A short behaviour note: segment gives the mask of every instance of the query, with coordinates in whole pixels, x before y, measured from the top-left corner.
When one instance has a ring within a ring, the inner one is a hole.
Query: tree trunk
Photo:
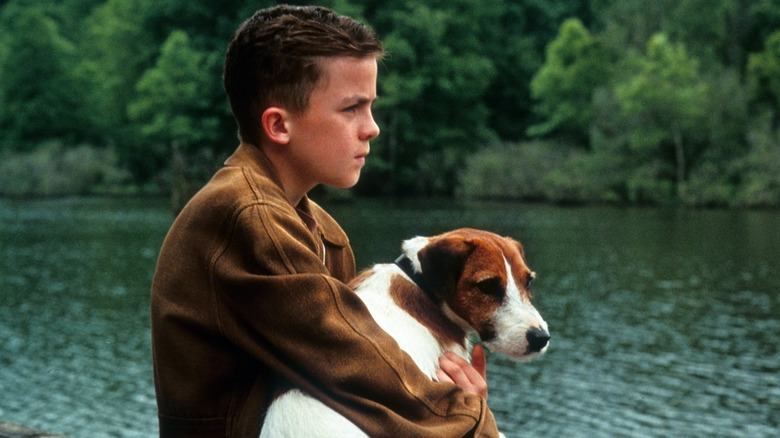
[[[190,179],[186,161],[184,154],[178,142],[173,142],[171,149],[172,153],[171,175],[172,179],[171,190],[171,204],[174,216],[178,214],[189,200],[193,193],[192,186]]]
[[[398,169],[399,165],[398,160],[398,135],[397,131],[398,127],[397,119],[398,119],[396,111],[392,111],[391,116],[389,129],[388,148],[391,173],[390,176],[390,184],[389,191],[392,195],[396,195],[398,191],[397,176],[399,174]]]
[[[677,190],[679,191],[685,181],[685,167],[686,169],[685,154],[682,133],[676,121],[672,126],[673,139],[675,150],[676,162]]]

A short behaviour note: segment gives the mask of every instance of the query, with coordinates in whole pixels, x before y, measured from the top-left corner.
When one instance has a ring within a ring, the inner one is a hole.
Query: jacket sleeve
[[[295,215],[276,206],[259,204],[247,207],[237,215],[222,247],[213,258],[210,270],[220,329],[226,337],[298,387],[313,395],[357,424],[371,436],[407,436],[426,437],[499,436],[494,420],[483,398],[466,394],[453,384],[432,382],[416,368],[413,362],[373,320],[360,299],[344,284],[329,275],[312,234]]]

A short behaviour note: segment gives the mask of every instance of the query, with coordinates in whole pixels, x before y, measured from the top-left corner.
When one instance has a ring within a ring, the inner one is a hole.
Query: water
[[[535,303],[549,324],[554,339],[547,355],[519,365],[492,354],[489,358],[490,404],[503,431],[510,437],[768,437],[780,434],[780,212],[700,211],[598,207],[568,208],[514,204],[393,203],[382,200],[329,206],[350,236],[360,266],[396,257],[401,240],[419,234],[434,234],[462,226],[480,227],[516,237],[524,243],[531,267],[539,274],[534,284]],[[0,419],[78,437],[151,437],[157,432],[149,343],[148,293],[157,252],[171,220],[166,201],[77,199],[27,202],[0,202]]]
[[[172,218],[164,203],[147,201],[59,200],[34,202],[0,202],[0,330],[0,419],[76,437],[149,437],[156,433],[156,411],[151,373],[148,303],[148,292],[158,249]]]

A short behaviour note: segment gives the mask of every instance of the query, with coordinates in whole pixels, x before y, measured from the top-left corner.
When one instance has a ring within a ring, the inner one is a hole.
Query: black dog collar
[[[403,254],[395,260],[395,264],[434,302],[438,302],[439,301],[429,288],[427,286],[424,278],[421,272],[415,271],[412,260]]]

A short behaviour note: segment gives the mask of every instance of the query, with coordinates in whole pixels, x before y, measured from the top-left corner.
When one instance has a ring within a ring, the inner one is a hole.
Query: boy
[[[318,183],[348,188],[356,183],[369,150],[369,141],[380,134],[370,112],[376,97],[377,60],[383,52],[379,39],[368,27],[323,8],[282,6],[259,11],[238,28],[226,55],[224,85],[238,126],[241,144],[219,172],[185,207],[169,231],[160,254],[152,289],[152,340],[161,437],[258,437],[263,414],[276,391],[290,385],[301,388],[337,410],[372,436],[414,437],[497,436],[496,424],[485,402],[487,391],[483,376],[468,364],[443,358],[441,378],[462,386],[430,381],[375,323],[357,296],[345,285],[355,274],[355,261],[346,236],[336,222],[305,195]],[[474,361],[485,362],[480,349]]]

